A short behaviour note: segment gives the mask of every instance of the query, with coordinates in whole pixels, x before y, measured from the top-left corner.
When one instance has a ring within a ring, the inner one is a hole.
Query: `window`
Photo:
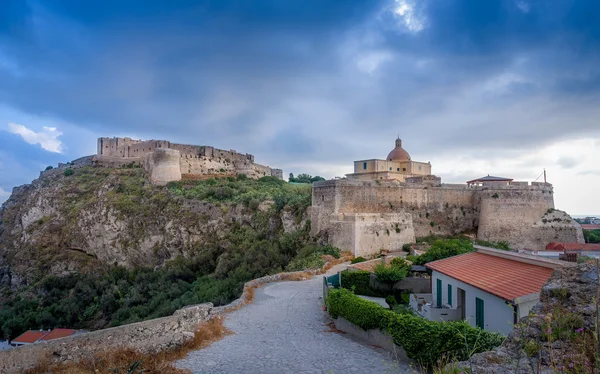
[[[397,168],[398,173],[400,170],[400,168]]]
[[[389,171],[392,171],[392,167],[389,167]]]
[[[437,279],[436,282],[436,291],[437,307],[442,307],[442,281],[441,279]]]
[[[485,326],[484,323],[484,301],[481,299],[477,298],[475,299],[476,303],[476,326],[482,328],[483,330]]]
[[[447,287],[448,300],[447,304],[450,306],[452,306],[452,287],[449,283]]]
[[[406,168],[403,168],[403,171],[406,171]]]
[[[420,166],[419,165],[418,170],[421,170],[423,168]]]
[[[324,195],[322,195],[322,201],[324,201]]]
[[[363,164],[363,170],[366,170],[367,168],[367,164],[365,161]]]

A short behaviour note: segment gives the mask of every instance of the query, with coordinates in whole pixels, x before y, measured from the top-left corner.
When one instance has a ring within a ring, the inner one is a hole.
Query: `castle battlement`
[[[554,211],[553,185],[545,182],[514,181],[509,178],[487,176],[461,184],[442,184],[440,178],[432,174],[405,176],[401,179],[388,177],[382,173],[376,174],[383,179],[365,179],[353,178],[314,182],[313,187],[311,213],[312,235],[322,234],[331,244],[350,251],[356,256],[367,256],[379,253],[380,249],[401,250],[402,244],[413,242],[419,237],[434,235],[476,234],[479,239],[491,241],[507,241],[514,249],[533,248],[543,249],[550,241],[583,242],[582,230],[566,213],[560,221],[545,219],[545,215]]]
[[[103,163],[116,164],[133,162],[144,166],[150,173],[153,180],[160,183],[179,180],[184,176],[228,176],[240,174],[244,174],[251,178],[259,178],[265,176],[273,176],[283,179],[283,171],[255,163],[253,155],[240,153],[234,150],[224,150],[209,146],[202,146],[173,143],[165,140],[137,140],[126,137],[117,137],[113,138],[103,137],[98,139],[96,161]]]

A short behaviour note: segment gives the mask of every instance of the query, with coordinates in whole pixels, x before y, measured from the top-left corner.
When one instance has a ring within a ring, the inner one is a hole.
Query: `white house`
[[[529,311],[539,300],[539,292],[550,276],[555,268],[575,265],[560,261],[529,255],[476,246],[477,251],[428,263],[426,267],[432,270],[432,294],[412,295],[411,304],[420,315],[431,320],[466,320],[473,326],[477,326],[493,332],[508,334],[519,319],[528,315]]]

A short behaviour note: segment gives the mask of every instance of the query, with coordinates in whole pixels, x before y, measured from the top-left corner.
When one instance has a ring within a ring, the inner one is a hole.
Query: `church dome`
[[[398,138],[395,142],[396,146],[388,155],[386,159],[386,160],[391,161],[409,161],[412,159],[411,158],[407,151],[402,148],[402,143],[401,139]]]

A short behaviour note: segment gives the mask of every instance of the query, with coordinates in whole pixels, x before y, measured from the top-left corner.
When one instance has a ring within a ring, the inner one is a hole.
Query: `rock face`
[[[275,214],[269,210],[270,204],[265,203],[254,209],[241,204],[209,202],[183,198],[170,193],[168,189],[151,183],[146,170],[133,165],[114,168],[92,166],[92,158],[86,158],[42,173],[39,178],[28,185],[16,187],[11,196],[0,209],[0,289],[8,286],[14,289],[29,284],[37,274],[62,275],[87,269],[91,270],[102,264],[117,264],[129,267],[138,266],[159,266],[165,261],[181,255],[191,256],[207,248],[227,248],[229,235],[233,228],[259,225],[255,221],[257,213],[264,213],[269,221],[260,224],[273,236],[280,230],[294,230],[305,225],[306,218],[299,219],[284,210]],[[167,181],[172,171],[162,167],[152,172]],[[74,175],[64,175],[67,169],[74,169]],[[174,159],[168,151],[165,155],[167,161]]]
[[[541,291],[540,302],[532,310],[529,316],[521,320],[504,342],[502,346],[493,351],[475,355],[470,361],[456,364],[462,370],[472,366],[474,373],[552,373],[560,372],[573,373],[593,373],[595,362],[595,343],[597,339],[596,326],[596,305],[594,299],[598,300],[599,277],[598,268],[593,263],[586,263],[573,267],[556,270]]]

